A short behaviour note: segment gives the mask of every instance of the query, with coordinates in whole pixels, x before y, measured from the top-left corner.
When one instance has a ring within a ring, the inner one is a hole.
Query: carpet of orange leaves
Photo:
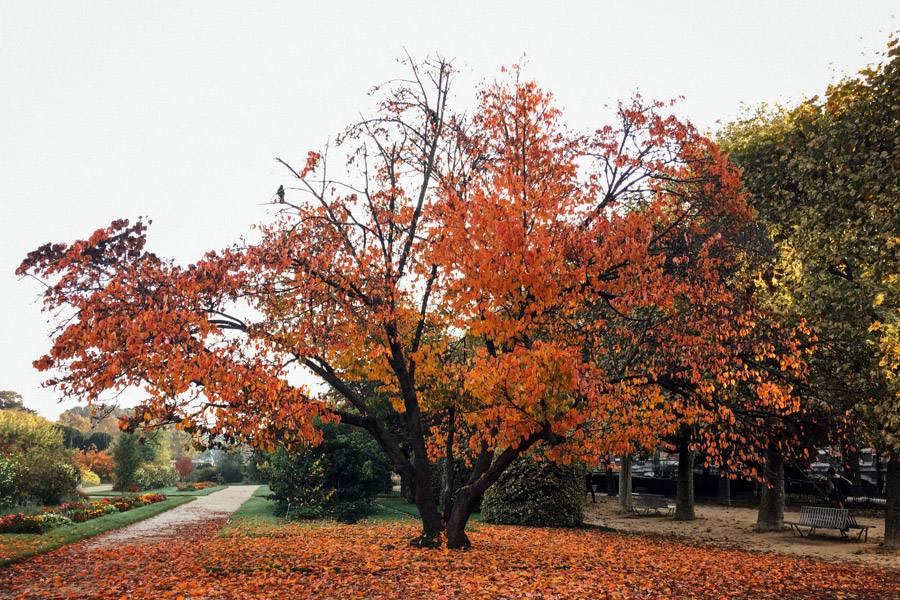
[[[486,598],[585,599],[589,598],[672,599],[777,598],[781,600],[844,598],[882,600],[900,597],[900,572],[831,564],[786,556],[690,545],[668,539],[606,533],[593,530],[554,530],[477,525],[470,535],[474,546],[469,552],[411,549],[403,540],[418,533],[416,525],[388,523],[356,525],[316,524],[277,526],[237,522],[215,537],[221,523],[206,523],[185,529],[182,540],[86,550],[78,544],[0,570],[0,598],[170,598],[175,599],[228,598],[322,598],[413,599]]]

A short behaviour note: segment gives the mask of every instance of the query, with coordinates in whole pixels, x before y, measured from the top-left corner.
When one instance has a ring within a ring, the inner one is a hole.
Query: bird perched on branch
[[[278,200],[279,204],[284,202],[284,198],[285,192],[283,186],[284,185],[280,185],[276,193]]]

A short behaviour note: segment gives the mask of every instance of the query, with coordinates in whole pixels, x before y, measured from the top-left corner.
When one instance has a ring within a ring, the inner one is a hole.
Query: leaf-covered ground
[[[859,599],[886,600],[900,597],[900,571],[843,566],[772,554],[760,554],[690,545],[667,540],[586,530],[535,529],[478,525],[470,534],[474,546],[470,551],[415,550],[403,541],[417,533],[416,525],[408,523],[274,525],[250,519],[219,530],[220,523],[207,523],[184,530],[184,538],[173,542],[87,550],[75,545],[0,570],[0,598],[370,598],[409,599],[490,598],[583,599],[588,598],[679,599],[696,598]]]

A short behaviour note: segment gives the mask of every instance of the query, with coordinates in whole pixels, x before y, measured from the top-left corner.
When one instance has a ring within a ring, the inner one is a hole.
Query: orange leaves
[[[6,569],[0,575],[3,588],[31,598],[62,598],[89,590],[98,597],[159,598],[355,598],[464,599],[556,598],[560,600],[657,598],[716,600],[733,597],[790,600],[849,597],[872,600],[892,597],[900,583],[898,571],[831,564],[781,555],[752,553],[685,543],[664,537],[648,538],[586,530],[561,530],[477,525],[471,533],[475,546],[466,552],[409,548],[402,540],[415,533],[415,526],[380,523],[354,525],[314,524],[267,526],[240,520],[215,537],[217,526],[186,527],[182,539],[157,543],[104,549],[66,548]]]

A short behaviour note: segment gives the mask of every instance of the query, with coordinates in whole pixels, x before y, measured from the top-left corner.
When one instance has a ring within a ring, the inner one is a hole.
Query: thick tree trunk
[[[717,503],[721,505],[728,506],[732,506],[731,496],[730,492],[731,488],[730,484],[731,480],[725,471],[720,471],[718,479],[717,499]]]
[[[785,495],[784,480],[784,456],[774,444],[770,443],[766,452],[766,462],[764,470],[764,484],[761,489],[761,496],[757,523],[755,528],[757,532],[780,531],[783,527]]]
[[[632,487],[632,459],[631,455],[623,455],[621,461],[621,468],[619,474],[618,511],[621,513],[629,513],[633,510]]]
[[[687,521],[696,519],[694,504],[694,479],[693,474],[694,454],[690,449],[688,442],[681,442],[678,446],[679,453],[678,468],[678,475],[676,493],[676,505],[674,519],[677,521]]]
[[[887,500],[885,515],[884,549],[893,551],[900,550],[900,456],[892,455],[887,464],[886,496]]]
[[[470,541],[465,532],[465,527],[473,509],[477,495],[471,486],[465,486],[458,491],[456,500],[447,523],[447,546],[451,549],[467,548],[471,545]]]

